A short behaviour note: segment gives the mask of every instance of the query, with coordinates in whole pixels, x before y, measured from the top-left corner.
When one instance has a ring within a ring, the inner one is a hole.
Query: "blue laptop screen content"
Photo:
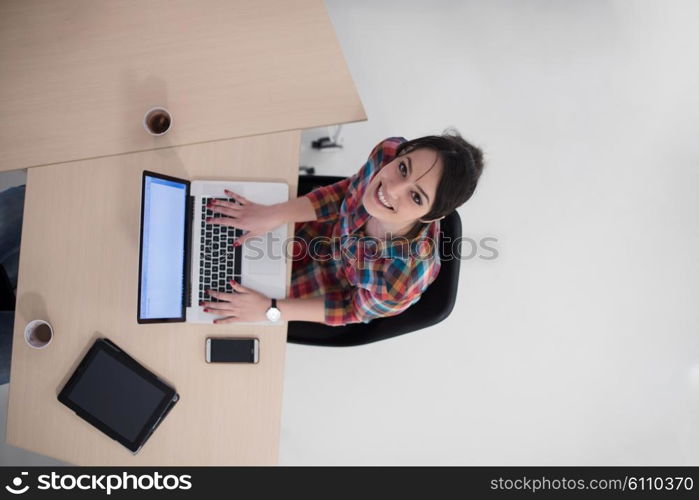
[[[184,239],[185,229],[187,184],[146,176],[143,205],[142,245],[140,315],[141,319],[176,318],[183,318],[183,287],[185,243]]]

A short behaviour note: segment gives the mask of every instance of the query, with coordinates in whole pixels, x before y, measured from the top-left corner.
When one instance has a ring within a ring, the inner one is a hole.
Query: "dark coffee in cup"
[[[46,324],[41,324],[36,327],[33,333],[34,338],[39,342],[43,344],[48,342],[51,338],[52,334],[50,327]]]
[[[43,320],[39,320],[37,319],[30,322],[26,325],[24,334],[25,340],[29,346],[38,349],[42,349],[51,343],[53,335],[53,330],[49,323]]]
[[[165,132],[169,129],[170,125],[170,116],[164,112],[160,111],[154,111],[150,116],[147,122],[148,127],[151,132],[157,134],[161,134]]]
[[[161,107],[157,107],[149,110],[144,117],[143,125],[147,132],[157,136],[165,134],[169,130],[172,125],[172,118],[170,113],[165,109]]]

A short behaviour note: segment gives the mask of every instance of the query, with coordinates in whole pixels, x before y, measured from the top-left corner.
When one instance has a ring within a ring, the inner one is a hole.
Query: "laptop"
[[[211,198],[237,202],[224,194],[227,189],[255,203],[272,204],[289,201],[289,188],[286,183],[200,180],[191,181],[144,170],[142,182],[137,323],[187,322],[194,323],[211,323],[220,316],[204,312],[198,301],[216,302],[216,299],[205,294],[206,288],[233,294],[230,279],[272,298],[284,298],[286,294],[286,262],[283,245],[287,237],[287,224],[283,225],[261,237],[248,239],[243,246],[234,247],[233,243],[243,232],[237,228],[205,222],[206,217],[220,217],[205,207]],[[272,324],[266,320],[254,324]]]

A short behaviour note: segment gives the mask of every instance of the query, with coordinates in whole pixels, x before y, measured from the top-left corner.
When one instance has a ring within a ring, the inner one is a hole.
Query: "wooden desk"
[[[245,136],[367,120],[322,0],[2,0],[0,8],[0,171]],[[173,115],[173,128],[163,137],[150,137],[141,126],[145,111],[154,106],[166,106]]]
[[[276,464],[277,458],[287,326],[264,326],[172,324],[140,325],[136,323],[141,179],[144,168],[188,179],[198,178],[285,181],[296,194],[300,132],[294,131],[68,163],[59,167],[29,168],[24,214],[7,426],[7,443],[79,465],[193,465]],[[72,413],[56,399],[58,392],[95,338],[106,335],[135,358],[174,385],[182,398],[136,456]],[[256,365],[208,365],[204,358],[205,338],[210,335],[255,336],[260,339],[260,362]],[[50,321],[56,333],[51,344],[42,350],[31,349],[24,341],[23,328],[34,317]]]

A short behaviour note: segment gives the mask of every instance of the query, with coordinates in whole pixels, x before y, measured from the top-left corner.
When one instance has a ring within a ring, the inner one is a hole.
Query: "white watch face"
[[[281,316],[281,313],[279,309],[272,307],[270,307],[266,312],[266,316],[269,321],[275,322],[279,320]]]

